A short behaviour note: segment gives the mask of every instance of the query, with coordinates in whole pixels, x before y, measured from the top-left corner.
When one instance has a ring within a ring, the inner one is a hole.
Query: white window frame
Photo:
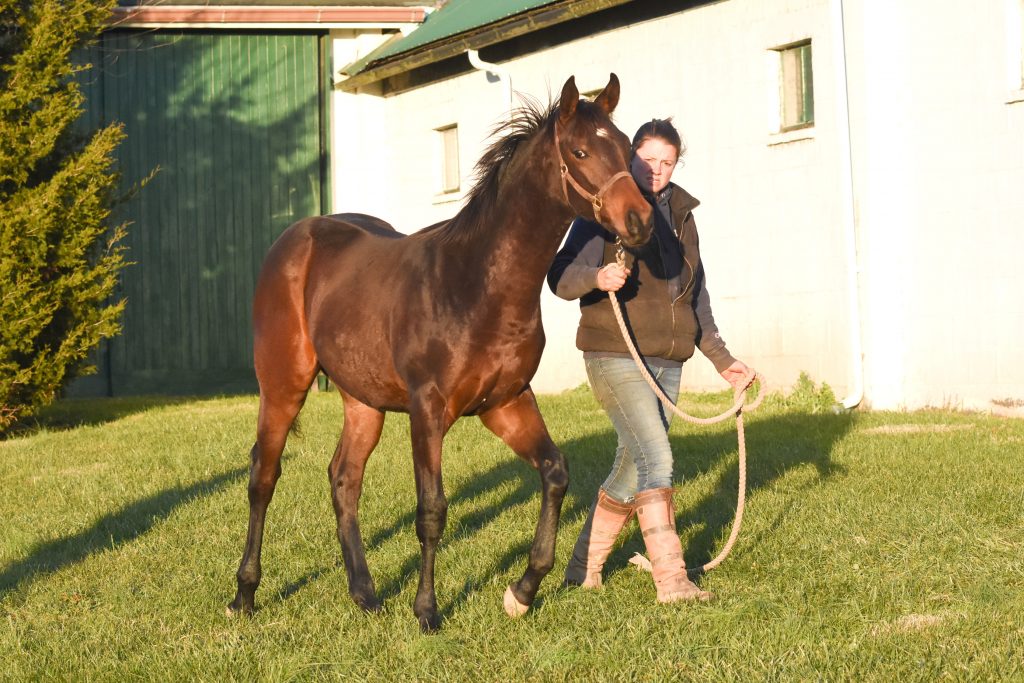
[[[435,128],[437,143],[438,193],[439,197],[448,198],[461,194],[461,170],[459,152],[458,127],[457,122]]]
[[[780,121],[779,132],[783,133],[814,126],[813,48],[811,39],[807,39],[799,42],[775,48],[779,61],[779,92],[780,106],[779,117]],[[795,95],[800,99],[796,107],[801,111],[787,121],[790,101]],[[799,63],[795,65],[786,56],[800,54]],[[807,113],[807,99],[810,99],[810,119],[804,119]],[[808,67],[810,71],[810,82],[805,82],[805,71]],[[794,68],[799,69],[799,73],[794,73]],[[811,61],[809,67],[805,60]]]
[[[1024,102],[1024,0],[1005,0],[1007,57],[1006,55],[1006,75],[1008,94],[1006,100],[1007,105]]]
[[[768,48],[765,52],[764,66],[765,80],[767,87],[768,125],[768,147],[803,140],[814,139],[816,135],[816,115],[808,124],[794,127],[784,127],[783,112],[784,82],[782,53],[786,50],[805,45],[813,45],[814,41],[810,36],[798,40],[794,40]],[[811,82],[812,104],[814,87],[813,48],[812,46]]]

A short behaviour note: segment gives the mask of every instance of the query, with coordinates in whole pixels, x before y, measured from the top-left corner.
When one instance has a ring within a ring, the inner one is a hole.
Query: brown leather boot
[[[575,544],[572,555],[566,569],[563,586],[581,586],[585,588],[599,588],[602,584],[602,568],[610,553],[616,539],[634,511],[634,505],[620,502],[607,495],[603,489],[599,489],[598,495],[591,509],[590,514]]]
[[[658,603],[669,603],[684,600],[708,601],[713,597],[711,593],[702,590],[688,579],[680,541],[676,531],[672,489],[667,487],[643,491],[637,495],[634,502],[638,521],[648,553],[656,586]]]

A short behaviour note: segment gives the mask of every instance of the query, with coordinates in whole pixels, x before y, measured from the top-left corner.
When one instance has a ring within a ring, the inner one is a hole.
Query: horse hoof
[[[252,615],[252,611],[247,611],[243,609],[238,609],[231,604],[230,604],[225,607],[225,614],[228,618],[232,619],[236,617],[248,617]]]
[[[374,596],[369,597],[354,597],[354,601],[365,613],[379,613],[383,611],[382,603]]]
[[[227,605],[225,609],[225,613],[227,617],[232,618],[239,616],[251,616],[253,612],[253,607],[244,600],[238,597]]]
[[[517,618],[525,614],[529,609],[529,605],[525,605],[519,602],[512,590],[510,585],[506,591],[503,598],[503,606],[508,616],[512,618]]]
[[[434,614],[434,615],[419,617],[419,625],[422,633],[427,634],[436,633],[440,628],[441,620],[439,615]]]

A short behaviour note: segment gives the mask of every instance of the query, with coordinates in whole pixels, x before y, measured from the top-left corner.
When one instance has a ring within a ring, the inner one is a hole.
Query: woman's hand
[[[630,271],[623,266],[616,263],[611,263],[599,269],[597,273],[597,288],[603,291],[618,291],[625,283],[630,273]]]
[[[750,386],[753,382],[755,378],[755,373],[742,361],[737,360],[719,374],[736,390],[741,390]]]

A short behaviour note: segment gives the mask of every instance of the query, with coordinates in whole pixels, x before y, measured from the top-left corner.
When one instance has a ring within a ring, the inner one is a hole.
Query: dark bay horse
[[[650,237],[652,210],[628,175],[629,140],[608,118],[619,100],[619,83],[615,74],[593,102],[581,101],[573,77],[564,84],[558,104],[547,113],[526,105],[499,132],[504,133],[477,163],[478,178],[463,209],[450,220],[405,237],[382,220],[359,214],[306,218],[289,227],[270,248],[259,276],[253,303],[255,367],[260,389],[260,407],[248,489],[250,516],[244,553],[237,575],[237,592],[228,612],[251,613],[261,574],[261,549],[265,515],[280,474],[280,460],[287,436],[319,369],[338,387],[345,407],[341,439],[328,469],[338,533],[352,599],[365,610],[380,610],[359,527],[358,508],[366,463],[380,436],[386,411],[408,412],[417,496],[416,531],[421,547],[420,579],[413,609],[424,631],[439,626],[434,585],[435,550],[446,523],[447,507],[441,476],[442,439],[459,416],[474,415],[541,474],[542,504],[525,574],[505,592],[505,609],[513,617],[526,611],[553,562],[558,519],[569,478],[565,460],[549,436],[529,385],[545,346],[539,301],[544,277],[571,219],[578,214],[599,221],[628,245],[640,245]]]

